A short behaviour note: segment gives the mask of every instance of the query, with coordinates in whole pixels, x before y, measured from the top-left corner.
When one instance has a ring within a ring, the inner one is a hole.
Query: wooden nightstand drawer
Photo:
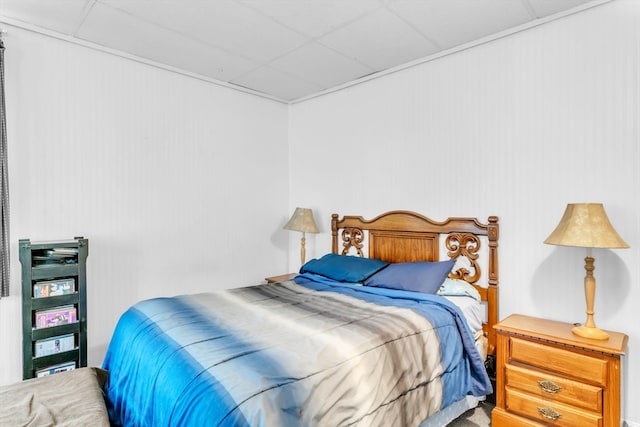
[[[550,402],[507,387],[506,390],[506,407],[508,411],[548,424],[558,426],[601,427],[603,422],[602,415],[588,411],[582,411],[576,408],[557,402]]]
[[[600,413],[602,412],[602,396],[603,392],[602,388],[582,383],[565,378],[553,375],[543,371],[534,370],[508,364],[505,366],[506,378],[506,386],[511,388],[516,389],[535,395],[549,401],[553,401],[560,402],[594,411]]]
[[[605,385],[607,373],[607,361],[599,358],[593,357],[535,342],[522,339],[512,336],[510,346],[510,356],[511,360],[522,362],[530,365],[593,382],[599,385]]]
[[[602,341],[584,338],[573,334],[574,324],[514,314],[495,325],[497,342],[496,375],[496,406],[492,414],[493,427],[575,426],[620,427],[620,410],[621,358],[624,354],[628,339],[625,334],[609,331],[609,339]]]

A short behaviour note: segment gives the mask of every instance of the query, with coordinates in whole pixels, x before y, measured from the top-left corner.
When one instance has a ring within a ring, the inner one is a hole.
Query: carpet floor
[[[449,424],[447,427],[486,427],[491,426],[491,412],[494,407],[494,404],[487,402],[481,402],[477,407],[466,412]]]

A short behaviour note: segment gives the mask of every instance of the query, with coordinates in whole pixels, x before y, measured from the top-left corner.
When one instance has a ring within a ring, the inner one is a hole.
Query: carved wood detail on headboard
[[[454,233],[447,236],[445,240],[445,245],[449,252],[446,254],[452,259],[456,259],[461,256],[466,257],[470,264],[472,271],[462,267],[459,268],[449,274],[450,278],[463,280],[469,283],[473,284],[477,282],[481,276],[481,267],[477,261],[479,257],[478,253],[481,247],[481,240],[477,235],[468,233]]]
[[[349,227],[342,230],[341,236],[343,243],[343,249],[341,253],[343,255],[349,254],[351,248],[355,249],[357,254],[361,257],[364,257],[364,254],[362,250],[365,236],[363,230],[359,228],[353,227]]]
[[[332,238],[332,252],[347,255],[353,250],[359,256],[364,256],[364,249],[367,245],[367,256],[389,262],[440,261],[440,239],[443,238],[448,258],[456,260],[466,258],[470,267],[456,266],[450,277],[463,280],[475,286],[487,308],[487,322],[482,326],[489,342],[489,354],[494,354],[496,341],[493,327],[498,321],[498,247],[499,229],[497,216],[490,216],[487,223],[483,223],[474,218],[450,218],[441,222],[434,221],[417,213],[409,211],[390,211],[368,221],[359,216],[345,216],[340,220],[338,214],[333,214],[331,222]],[[488,253],[485,262],[480,263],[481,236],[486,237],[488,244]],[[478,285],[481,278],[485,278],[486,286]]]

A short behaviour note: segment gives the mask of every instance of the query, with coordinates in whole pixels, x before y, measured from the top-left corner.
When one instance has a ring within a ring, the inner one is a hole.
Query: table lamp
[[[320,233],[314,219],[313,214],[311,209],[297,207],[289,220],[283,228],[289,230],[302,232],[301,245],[301,265],[304,265],[305,261],[305,233]]]
[[[596,285],[594,274],[594,259],[592,255],[592,248],[625,248],[629,247],[618,234],[610,223],[602,204],[596,203],[579,203],[577,204],[568,204],[560,223],[544,242],[548,244],[566,246],[584,247],[587,251],[585,262],[586,275],[584,281],[587,310],[587,318],[584,325],[574,327],[572,331],[575,335],[591,339],[604,340],[608,339],[608,333],[596,327],[594,319],[594,304]]]

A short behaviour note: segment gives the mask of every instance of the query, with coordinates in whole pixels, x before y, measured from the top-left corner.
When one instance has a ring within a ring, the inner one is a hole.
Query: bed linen
[[[483,332],[482,323],[486,316],[485,313],[484,306],[478,301],[466,296],[441,296],[457,306],[463,315],[472,333],[475,335]]]
[[[0,426],[38,426],[83,427],[87,426],[104,427],[110,427],[102,389],[107,373],[97,368],[80,368],[73,370],[31,379],[0,387]]]
[[[108,349],[103,366],[110,374],[106,389],[109,414],[113,425],[158,426],[170,425],[273,426],[326,425],[390,425],[417,426],[430,415],[468,396],[483,396],[491,392],[491,386],[470,330],[457,307],[442,297],[405,291],[322,282],[312,275],[300,275],[293,281],[206,293],[142,301],[125,312],[119,321]]]

